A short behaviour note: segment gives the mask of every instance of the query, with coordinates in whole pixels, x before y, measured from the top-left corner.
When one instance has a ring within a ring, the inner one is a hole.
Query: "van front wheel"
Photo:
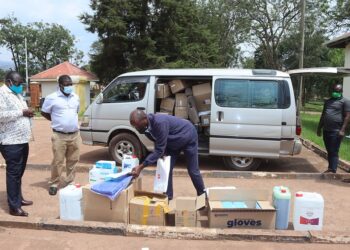
[[[231,170],[244,171],[252,171],[256,170],[259,166],[261,162],[261,160],[256,158],[248,157],[230,156],[226,156],[222,158],[226,167],[227,168]]]
[[[121,133],[119,134],[118,134],[112,138],[109,144],[109,153],[112,158],[120,165],[122,164],[123,154],[130,154],[135,155],[140,159],[142,159],[143,155],[143,153],[141,145],[138,139],[134,135],[127,133]]]

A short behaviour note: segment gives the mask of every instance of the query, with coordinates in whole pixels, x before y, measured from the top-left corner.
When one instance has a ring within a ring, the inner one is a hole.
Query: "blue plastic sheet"
[[[92,191],[100,195],[107,197],[112,200],[116,199],[123,190],[127,188],[131,181],[133,177],[130,175],[126,174],[124,175],[123,175],[118,178],[94,184],[91,188]]]

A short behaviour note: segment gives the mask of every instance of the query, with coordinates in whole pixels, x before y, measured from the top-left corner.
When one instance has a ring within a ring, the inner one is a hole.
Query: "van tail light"
[[[297,125],[296,128],[296,135],[300,136],[302,132],[302,129],[300,125]]]

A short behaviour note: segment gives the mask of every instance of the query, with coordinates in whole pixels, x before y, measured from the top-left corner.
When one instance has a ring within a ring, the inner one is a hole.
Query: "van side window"
[[[129,102],[133,102],[142,100],[144,98],[148,81],[149,81],[149,77],[139,76],[141,77],[123,77],[115,79],[103,92],[104,96],[103,102],[106,103]]]
[[[261,80],[237,79],[218,79],[215,83],[215,100],[218,106],[224,107],[245,108],[268,109],[284,109],[290,107],[290,94],[287,81]]]

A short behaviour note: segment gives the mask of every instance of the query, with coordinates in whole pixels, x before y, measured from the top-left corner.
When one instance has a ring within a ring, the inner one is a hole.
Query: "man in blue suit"
[[[181,119],[173,116],[161,114],[146,114],[143,110],[135,109],[130,115],[130,124],[137,129],[139,133],[144,134],[150,139],[155,142],[155,150],[147,156],[143,163],[133,169],[131,174],[135,177],[138,177],[143,168],[156,164],[157,160],[165,155],[171,155],[171,162],[168,186],[166,194],[170,200],[173,198],[173,186],[172,175],[174,166],[177,158],[181,151],[183,151],[187,162],[187,169],[198,196],[204,193],[205,186],[198,165],[198,136],[195,127],[187,120]]]

